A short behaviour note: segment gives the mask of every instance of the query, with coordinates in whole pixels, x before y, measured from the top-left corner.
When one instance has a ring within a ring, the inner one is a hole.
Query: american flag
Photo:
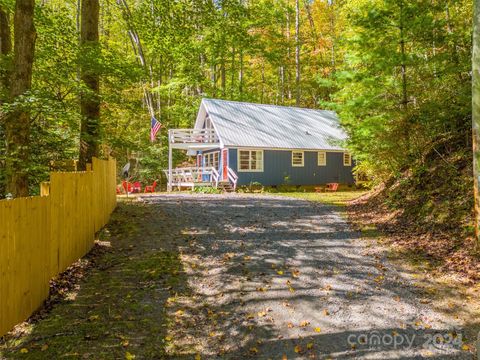
[[[151,142],[154,142],[157,134],[161,128],[161,123],[154,118],[156,117],[152,117],[151,122],[151,132],[150,136],[151,138]]]

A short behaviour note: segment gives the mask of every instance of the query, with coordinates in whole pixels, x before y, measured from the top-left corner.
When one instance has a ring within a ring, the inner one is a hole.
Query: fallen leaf
[[[89,321],[95,321],[99,319],[99,315],[93,315],[89,317]]]
[[[325,316],[329,316],[330,314],[328,310],[329,309],[324,309],[323,312]]]
[[[197,353],[195,356],[195,360],[201,360],[201,355]]]
[[[259,350],[255,347],[253,347],[249,349],[250,353],[254,354],[258,354]]]
[[[173,338],[170,336],[166,336],[165,339],[167,341],[172,341]]]
[[[277,273],[278,275],[282,275],[285,273],[281,270],[278,270]]]
[[[266,316],[266,312],[264,311],[262,311],[258,313],[258,316],[261,317],[265,317]]]
[[[306,348],[310,350],[311,349],[313,348],[314,344],[315,343],[310,342],[312,343],[307,343]]]
[[[309,325],[310,323],[309,321],[305,320],[300,323],[300,327],[305,327]]]
[[[136,356],[128,352],[126,352],[125,356],[126,360],[132,360],[136,358]]]
[[[129,346],[129,342],[130,341],[126,340],[122,342],[122,346],[124,347],[128,347]]]
[[[303,351],[303,349],[298,345],[296,345],[294,349],[295,353],[301,354]]]
[[[24,354],[29,352],[30,351],[26,348],[23,348],[20,350],[21,351],[19,352]]]
[[[288,323],[287,324],[288,329],[289,328],[293,328],[294,326],[294,324],[290,322]]]
[[[320,333],[321,332],[321,328],[319,327],[315,327],[314,330],[316,333]]]
[[[177,310],[175,313],[176,316],[182,316],[184,313],[184,311],[182,310]]]

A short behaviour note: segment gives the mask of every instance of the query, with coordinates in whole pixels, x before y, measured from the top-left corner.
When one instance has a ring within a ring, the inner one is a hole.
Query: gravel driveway
[[[173,223],[172,227],[185,240],[180,249],[187,274],[188,291],[168,300],[168,313],[172,320],[166,340],[172,340],[167,351],[178,356],[196,354],[198,358],[242,359],[246,358],[279,359],[473,359],[472,354],[461,350],[461,325],[432,310],[417,288],[412,283],[411,276],[393,269],[381,253],[359,238],[359,234],[351,230],[337,208],[291,198],[268,196],[233,195],[166,195],[144,198],[146,202],[162,209]]]
[[[89,261],[95,264],[87,274],[73,272],[64,278],[67,282],[76,277],[81,280],[37,322],[23,327],[0,342],[0,359],[48,359],[71,358],[94,359],[190,359],[422,359],[474,359],[461,341],[462,325],[433,310],[423,290],[414,283],[414,276],[396,270],[386,261],[384,253],[376,246],[363,240],[349,227],[338,208],[291,198],[268,196],[172,194],[149,196],[137,201],[124,201],[115,212],[102,237],[106,240],[93,251]]]

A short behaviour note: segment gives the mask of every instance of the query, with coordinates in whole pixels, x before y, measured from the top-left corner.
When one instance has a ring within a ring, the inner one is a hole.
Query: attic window
[[[349,153],[344,153],[343,156],[343,162],[344,166],[350,166],[352,165],[352,161],[351,156]]]
[[[303,167],[304,165],[304,152],[302,151],[292,151],[292,167]]]

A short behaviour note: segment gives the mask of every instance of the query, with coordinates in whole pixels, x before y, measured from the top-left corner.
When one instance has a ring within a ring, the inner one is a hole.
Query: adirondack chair
[[[124,180],[123,182],[122,180],[122,186],[125,192],[125,193],[129,194],[132,193],[133,189],[132,185],[131,183]]]
[[[134,181],[133,188],[133,193],[141,193],[142,189],[141,183],[137,181],[135,183]]]
[[[147,193],[153,193],[155,192],[156,184],[157,186],[157,182],[156,179],[150,187],[150,185],[146,186],[144,192]]]
[[[336,192],[338,188],[339,184],[337,183],[330,183],[326,184],[325,192],[326,191]]]

